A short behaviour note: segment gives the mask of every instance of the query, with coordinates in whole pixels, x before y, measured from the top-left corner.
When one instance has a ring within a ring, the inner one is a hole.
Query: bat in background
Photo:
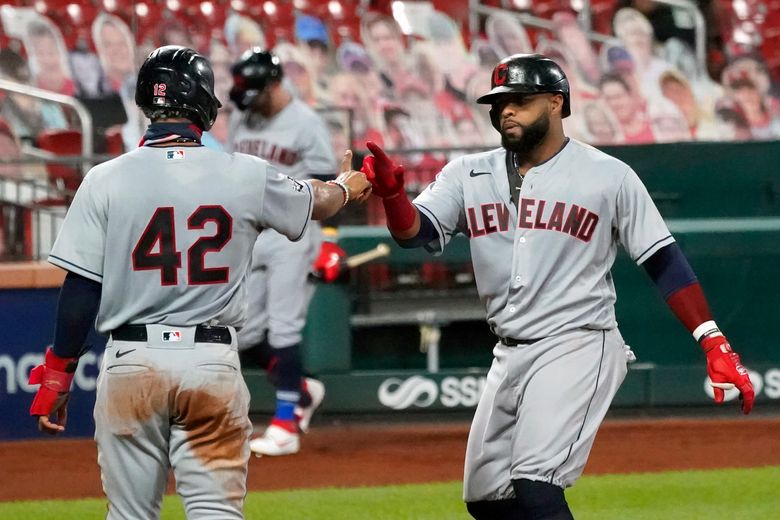
[[[389,256],[391,249],[386,243],[381,243],[372,249],[342,259],[335,265],[328,265],[323,269],[318,269],[311,272],[310,276],[318,281],[330,282],[334,281],[347,271],[381,258]]]

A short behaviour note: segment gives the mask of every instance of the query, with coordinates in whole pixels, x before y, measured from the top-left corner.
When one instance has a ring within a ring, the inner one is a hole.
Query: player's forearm
[[[410,238],[403,239],[396,237],[395,238],[396,243],[403,248],[411,248],[422,247],[437,241],[439,240],[439,234],[432,222],[426,215],[418,211],[419,229],[416,235]]]
[[[717,330],[701,286],[687,260],[675,242],[659,250],[646,261],[643,266],[662,294],[668,305],[676,316],[694,337],[698,341],[711,329]]]
[[[58,302],[53,347],[54,353],[61,358],[74,358],[83,353],[85,339],[93,325],[99,308],[102,288],[101,284],[83,277],[74,273],[68,273],[61,288]]]
[[[311,186],[314,200],[312,214],[312,219],[317,220],[321,220],[326,219],[336,214],[345,204],[345,192],[339,185],[314,179],[308,181]]]
[[[405,193],[402,192],[397,195],[389,198],[382,199],[386,215],[386,220],[387,226],[393,237],[397,240],[407,240],[413,238],[419,234],[421,222],[418,209],[411,202]]]

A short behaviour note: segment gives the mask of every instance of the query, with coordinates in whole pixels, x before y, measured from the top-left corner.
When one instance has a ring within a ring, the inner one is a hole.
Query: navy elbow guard
[[[428,217],[420,211],[420,228],[416,236],[406,239],[395,239],[399,246],[403,248],[415,248],[424,246],[439,238],[438,234],[434,226]]]

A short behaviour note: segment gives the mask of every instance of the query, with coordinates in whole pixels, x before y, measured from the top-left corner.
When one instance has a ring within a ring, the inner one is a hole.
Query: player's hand
[[[749,377],[747,369],[743,366],[737,353],[733,351],[724,335],[710,335],[701,339],[701,345],[707,357],[707,369],[713,387],[715,402],[719,404],[723,402],[725,391],[736,387],[739,391],[742,402],[742,410],[744,414],[748,414],[753,406],[755,395],[753,387]]]
[[[67,420],[67,405],[70,396],[70,392],[66,392],[58,395],[54,403],[52,410],[52,414],[56,414],[56,419],[52,420],[51,416],[38,416],[38,429],[42,432],[52,435],[56,435],[65,431]]]
[[[54,435],[64,432],[67,420],[67,404],[69,399],[71,386],[77,364],[79,358],[62,358],[57,356],[50,347],[46,352],[44,364],[37,366],[31,371],[28,382],[30,384],[39,384],[40,386],[34,397],[30,410],[30,415],[37,417],[39,431]],[[51,415],[56,415],[56,419],[52,420]]]
[[[404,192],[404,167],[398,164],[394,161],[375,143],[368,141],[366,144],[369,150],[373,155],[365,156],[361,170],[365,173],[372,185],[374,194],[384,199],[392,198]]]
[[[340,173],[336,180],[344,183],[349,191],[349,202],[355,201],[360,202],[364,202],[371,196],[372,186],[368,180],[366,175],[361,171],[356,171],[351,169],[352,159],[352,150],[347,150],[342,160],[340,169]]]
[[[322,280],[327,283],[335,281],[342,273],[342,262],[346,257],[345,251],[333,242],[327,241],[323,241],[318,256],[314,262],[312,267],[315,274]]]

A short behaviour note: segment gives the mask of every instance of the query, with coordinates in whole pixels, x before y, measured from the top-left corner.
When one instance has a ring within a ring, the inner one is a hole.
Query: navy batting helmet
[[[257,95],[273,82],[280,81],[283,75],[281,60],[274,54],[257,46],[244,52],[237,62],[232,66],[231,71],[233,78],[233,86],[230,91],[230,98],[240,110],[245,110]]]
[[[193,50],[182,46],[170,45],[158,48],[151,53],[142,65],[138,75],[135,98],[137,104],[150,119],[177,116],[189,119],[205,131],[210,129],[217,116],[217,112],[221,105],[214,92],[214,75],[208,60]]]
[[[562,117],[568,117],[570,113],[570,89],[568,81],[564,72],[554,61],[540,54],[515,54],[504,59],[494,68],[491,83],[491,91],[477,99],[477,103],[494,105],[499,99],[508,94],[561,93],[564,99],[562,110]],[[499,129],[499,115],[496,110],[491,109],[491,120],[494,126]]]

